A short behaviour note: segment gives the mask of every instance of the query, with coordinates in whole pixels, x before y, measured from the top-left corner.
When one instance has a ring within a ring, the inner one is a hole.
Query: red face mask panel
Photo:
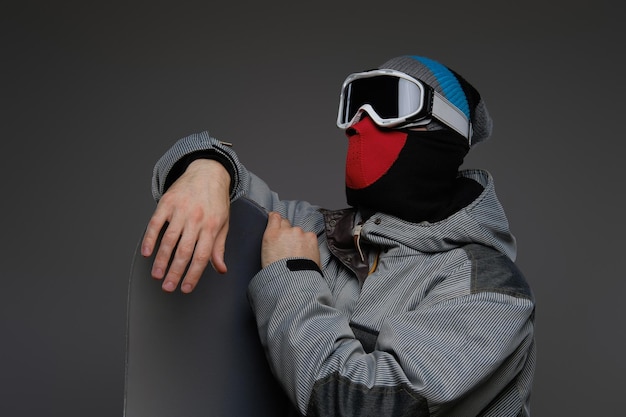
[[[345,131],[349,141],[348,146],[346,165],[346,185],[353,189],[361,189],[371,185],[383,176],[396,161],[407,140],[407,133],[393,130],[380,130],[369,117],[365,117]]]

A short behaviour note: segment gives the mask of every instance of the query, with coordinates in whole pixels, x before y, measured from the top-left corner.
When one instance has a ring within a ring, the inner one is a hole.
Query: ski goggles
[[[471,136],[471,124],[463,112],[434,90],[422,82],[402,72],[390,69],[379,69],[351,74],[347,77],[342,86],[337,122],[337,126],[344,130],[359,120],[364,112],[379,126],[389,128],[422,126],[431,122],[432,118],[436,119],[453,129],[469,140]]]

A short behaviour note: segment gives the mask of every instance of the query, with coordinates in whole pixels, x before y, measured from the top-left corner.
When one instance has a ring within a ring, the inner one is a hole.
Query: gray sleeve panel
[[[399,417],[410,416],[415,417],[430,416],[429,410],[426,399],[416,394],[414,390],[405,385],[385,386],[375,386],[371,388],[356,383],[336,373],[334,373],[315,383],[308,408],[307,416],[324,417],[353,416],[371,417],[390,416]]]
[[[519,298],[534,300],[532,291],[523,274],[516,264],[508,257],[495,249],[480,245],[472,244],[465,247],[465,250],[472,262],[472,276],[471,293],[491,292],[504,294]]]

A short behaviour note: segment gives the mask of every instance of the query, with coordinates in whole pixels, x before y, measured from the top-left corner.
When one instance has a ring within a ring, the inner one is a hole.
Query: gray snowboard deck
[[[166,293],[161,288],[161,281],[150,277],[154,257],[144,258],[137,247],[133,260],[129,282],[124,417],[199,417],[216,416],[233,417],[286,415],[287,401],[270,371],[263,349],[259,341],[254,318],[246,297],[246,288],[253,275],[260,270],[260,247],[267,220],[266,212],[250,200],[240,199],[232,203],[229,232],[226,243],[226,261],[229,271],[223,275],[217,273],[209,266],[192,294],[183,294],[178,289],[173,293]]]

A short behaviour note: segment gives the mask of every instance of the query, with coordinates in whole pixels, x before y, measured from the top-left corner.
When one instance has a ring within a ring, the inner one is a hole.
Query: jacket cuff
[[[194,152],[189,154],[177,161],[169,172],[164,183],[164,192],[181,176],[192,162],[199,159],[210,159],[215,160],[221,163],[227,171],[231,177],[229,194],[230,192],[231,196],[235,185],[233,179],[235,176],[235,171],[230,160],[223,154],[211,149],[207,150],[203,150]]]

